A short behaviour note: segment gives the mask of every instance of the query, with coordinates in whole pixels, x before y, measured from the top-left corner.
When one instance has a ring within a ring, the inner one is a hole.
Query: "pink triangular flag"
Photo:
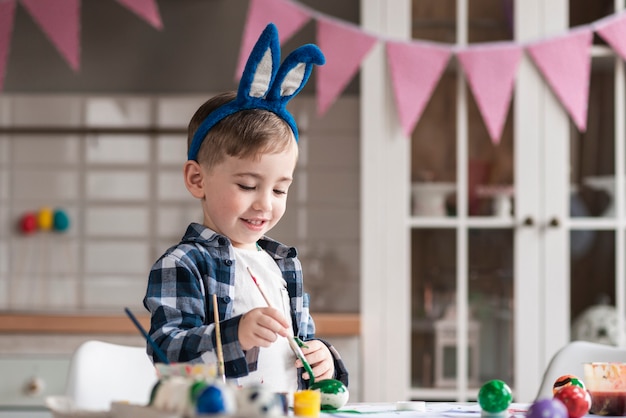
[[[457,57],[461,65],[486,126],[490,137],[494,145],[499,143],[513,93],[517,71],[522,54],[522,47],[512,43],[492,43],[494,44],[474,45],[464,50],[457,52]]]
[[[274,23],[278,29],[279,37],[279,41],[281,44],[292,36],[311,19],[311,14],[291,1],[283,0],[250,0],[236,69],[235,78],[238,80],[241,76],[248,58],[259,36],[269,23]]]
[[[66,60],[74,71],[78,70],[80,66],[80,0],[21,0],[22,4],[48,37],[57,49]]]
[[[0,2],[0,91],[2,91],[4,84],[4,80],[10,47],[15,15],[15,0],[9,0],[11,1]]]
[[[334,102],[358,70],[364,58],[377,42],[377,38],[366,33],[356,26],[338,21],[319,18],[317,24],[317,37],[318,45],[326,57],[326,64],[319,68],[317,74],[317,107],[318,115],[323,115]]]
[[[591,48],[593,33],[591,29],[586,27],[570,31],[565,35],[534,43],[527,47],[530,55],[557,97],[570,115],[578,128],[582,132],[586,131],[591,60]]]
[[[387,41],[386,46],[387,56],[399,119],[405,135],[410,137],[442,74],[451,55],[451,48],[424,42],[404,41]]]
[[[595,30],[615,51],[622,59],[626,60],[626,13],[621,13],[606,18],[596,22],[594,26]]]
[[[156,0],[116,0],[121,4],[147,22],[156,29],[161,30],[163,26],[161,18]]]

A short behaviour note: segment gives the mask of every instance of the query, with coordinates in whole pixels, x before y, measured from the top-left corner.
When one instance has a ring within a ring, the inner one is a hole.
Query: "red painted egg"
[[[37,220],[37,216],[33,213],[27,212],[21,217],[19,227],[21,232],[25,234],[30,234],[36,231],[38,223]]]
[[[566,386],[559,390],[554,396],[554,398],[560,400],[565,405],[568,412],[568,416],[571,418],[579,418],[588,413],[591,406],[591,397],[588,391],[578,386],[570,385],[571,386]]]

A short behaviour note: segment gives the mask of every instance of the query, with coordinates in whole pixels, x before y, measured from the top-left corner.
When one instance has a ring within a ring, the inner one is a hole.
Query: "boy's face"
[[[286,208],[287,192],[292,181],[297,159],[297,147],[295,140],[288,149],[279,153],[269,154],[261,154],[259,158],[240,158],[227,156],[225,160],[209,170],[202,168],[203,176],[202,186],[204,197],[202,201],[205,226],[229,238],[234,246],[240,248],[255,249],[255,242],[274,227],[282,217]]]

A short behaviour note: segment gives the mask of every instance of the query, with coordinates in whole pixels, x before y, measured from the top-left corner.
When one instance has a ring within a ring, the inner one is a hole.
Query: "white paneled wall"
[[[179,240],[190,222],[202,220],[200,206],[187,192],[182,181],[182,165],[186,158],[186,126],[195,109],[210,96],[66,96],[2,95],[0,99],[0,309],[31,310],[59,309],[119,311],[124,305],[140,310],[149,268],[165,249]],[[342,98],[321,121],[315,117],[315,100],[304,96],[295,100],[290,107],[301,128],[301,157],[289,198],[287,214],[270,235],[299,249],[305,270],[305,284],[312,296],[312,311],[358,312],[359,257],[359,170],[358,101],[354,98]],[[66,231],[40,231],[30,234],[20,233],[18,225],[24,213],[38,214],[44,207],[63,210],[70,216],[70,228]]]

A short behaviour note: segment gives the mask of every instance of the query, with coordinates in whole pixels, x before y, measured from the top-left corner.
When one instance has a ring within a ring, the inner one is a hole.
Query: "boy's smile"
[[[286,151],[270,154],[261,154],[257,157],[244,159],[230,156],[210,170],[202,169],[203,177],[202,181],[204,222],[205,226],[229,238],[235,247],[250,249],[255,249],[258,240],[279,222],[285,212],[288,188],[291,184],[297,158],[297,146],[295,142]]]

